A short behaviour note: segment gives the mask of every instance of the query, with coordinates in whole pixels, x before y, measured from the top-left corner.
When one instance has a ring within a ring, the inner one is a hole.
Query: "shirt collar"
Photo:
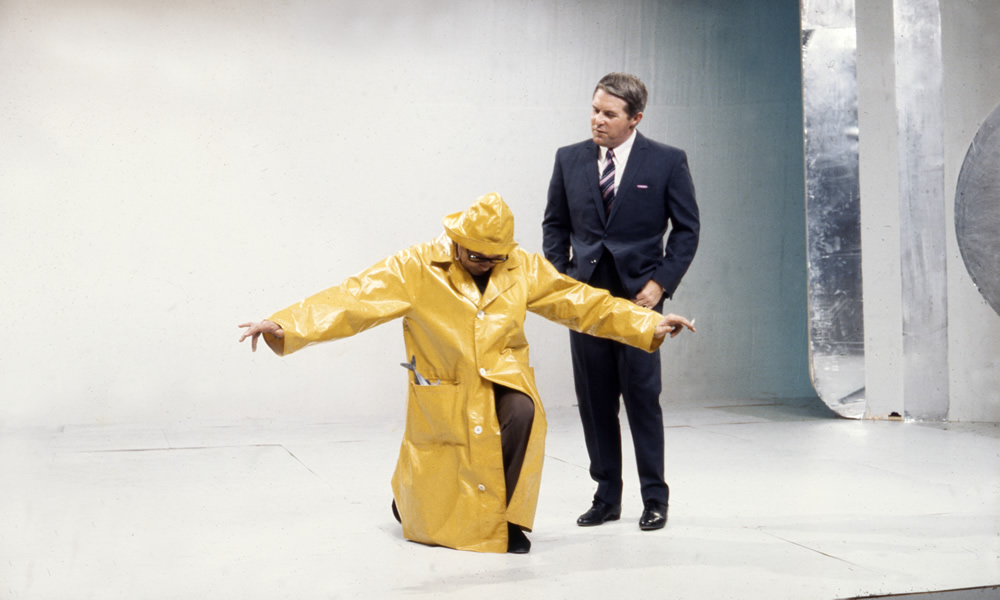
[[[627,160],[635,141],[637,130],[633,129],[632,133],[624,142],[614,149],[614,154],[618,164],[623,164],[627,162]],[[606,160],[606,154],[608,149],[600,145],[599,160],[603,162]]]

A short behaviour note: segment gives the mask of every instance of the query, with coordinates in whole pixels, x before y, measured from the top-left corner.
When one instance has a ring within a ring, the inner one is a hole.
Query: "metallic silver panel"
[[[814,388],[830,408],[843,417],[861,418],[865,411],[864,335],[861,260],[855,17],[853,0],[803,0],[801,6],[804,127],[805,131],[806,209],[807,238],[810,370]]]
[[[978,131],[967,153],[958,180],[955,203],[955,223],[957,239],[963,260],[969,273],[980,292],[991,307],[1000,315],[1000,105],[992,112]]]
[[[947,340],[946,232],[944,194],[944,155],[941,36],[940,8],[937,0],[894,0],[897,116],[898,122],[901,262],[903,325],[903,365],[904,409],[906,418],[937,420],[946,418],[949,404],[949,382]]]

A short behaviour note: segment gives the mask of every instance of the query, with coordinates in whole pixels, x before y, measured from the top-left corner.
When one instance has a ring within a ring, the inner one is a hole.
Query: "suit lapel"
[[[596,143],[590,141],[581,147],[577,160],[577,168],[582,169],[583,173],[583,178],[586,183],[587,189],[591,190],[591,201],[595,209],[600,216],[602,223],[606,224],[607,218],[604,208],[603,199],[600,193],[600,175],[598,171],[598,166],[599,149]]]

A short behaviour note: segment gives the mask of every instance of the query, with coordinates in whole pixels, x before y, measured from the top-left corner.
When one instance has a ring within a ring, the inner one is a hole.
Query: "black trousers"
[[[577,397],[590,463],[590,476],[598,484],[594,498],[610,504],[620,504],[622,496],[622,444],[619,414],[621,399],[624,403],[632,436],[643,500],[667,504],[670,491],[664,479],[664,428],[659,398],[662,388],[659,352],[650,353],[616,342],[571,331],[571,348]],[[605,251],[588,284],[607,290],[617,297],[632,299],[621,284],[611,254]],[[662,301],[655,309],[662,313]]]
[[[494,394],[496,411],[500,425],[502,454],[505,475],[506,499],[509,503],[516,487],[523,464],[530,435],[534,412],[534,404],[530,397],[520,392],[494,383]]]

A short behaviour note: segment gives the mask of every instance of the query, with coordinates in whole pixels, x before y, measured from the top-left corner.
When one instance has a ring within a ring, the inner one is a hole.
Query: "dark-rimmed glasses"
[[[508,260],[508,256],[489,257],[477,254],[467,250],[467,255],[469,260],[474,263],[492,263],[494,264],[501,263]]]

